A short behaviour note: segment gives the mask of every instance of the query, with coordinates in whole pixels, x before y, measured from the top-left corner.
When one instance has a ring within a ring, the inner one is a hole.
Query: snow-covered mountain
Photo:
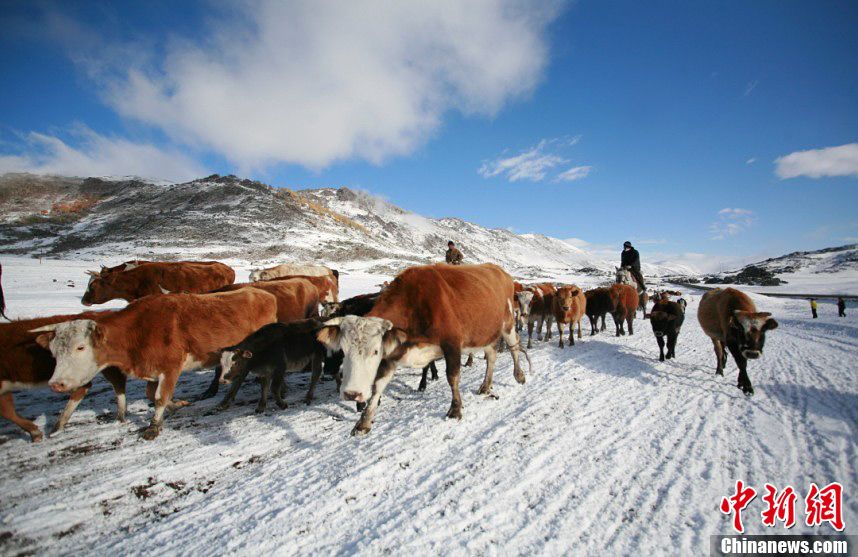
[[[507,230],[486,228],[457,218],[431,219],[412,213],[369,194],[344,187],[294,191],[236,177],[215,175],[181,184],[152,183],[133,178],[59,178],[19,174],[0,177],[0,252],[58,257],[138,257],[238,259],[258,263],[287,260],[321,261],[347,268],[351,265],[380,272],[392,272],[409,265],[442,260],[448,239],[456,242],[471,262],[496,262],[520,277],[543,275],[546,269],[569,273],[606,273],[612,269],[611,264],[582,249],[561,240],[537,234],[515,234]]]

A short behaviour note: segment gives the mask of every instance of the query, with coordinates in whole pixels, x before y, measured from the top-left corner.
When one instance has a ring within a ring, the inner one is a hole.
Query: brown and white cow
[[[103,274],[92,272],[87,289],[82,299],[82,304],[86,306],[104,303],[114,299],[123,299],[130,302],[149,295],[168,293],[205,293],[233,283],[235,279],[235,271],[225,264],[217,262],[145,262],[136,266],[128,267],[121,271],[110,272]]]
[[[490,264],[455,266],[438,264],[408,268],[398,275],[365,317],[347,316],[329,320],[318,334],[318,339],[330,350],[343,350],[345,357],[340,391],[343,399],[368,403],[351,434],[369,433],[380,398],[398,366],[420,368],[441,357],[445,358],[447,378],[453,395],[447,417],[461,419],[462,403],[459,388],[462,353],[485,352],[487,364],[486,375],[478,393],[490,395],[492,386],[493,370],[497,354],[495,344],[501,336],[508,343],[513,358],[515,379],[524,384],[525,377],[518,360],[519,340],[514,328],[512,301],[514,288],[512,278],[498,266]]]
[[[35,339],[41,345],[49,348],[56,360],[56,368],[48,384],[57,392],[67,392],[88,383],[101,370],[113,365],[129,376],[151,382],[147,388],[155,402],[155,413],[150,426],[144,433],[144,439],[154,439],[160,433],[166,408],[173,408],[172,395],[181,372],[218,365],[222,347],[236,344],[264,325],[276,321],[277,301],[273,295],[260,289],[244,288],[233,292],[206,294],[174,294],[145,297],[118,311],[93,319],[79,319],[41,327],[33,332],[44,332]]]
[[[528,343],[527,348],[531,348],[534,325],[536,323],[537,339],[542,341],[542,326],[546,325],[546,331],[550,330],[553,317],[553,297],[557,287],[550,283],[540,283],[524,287],[524,289],[516,295],[522,308],[521,320],[527,323],[528,333]]]
[[[39,333],[31,333],[31,329],[74,319],[93,319],[105,313],[89,312],[81,314],[62,315],[23,320],[0,324],[0,404],[0,416],[8,419],[29,433],[33,441],[40,441],[43,436],[42,431],[31,421],[19,416],[15,410],[13,392],[33,388],[46,387],[54,371],[55,360],[50,351],[37,344],[36,339]],[[107,368],[101,371],[105,377],[113,386],[117,400],[117,417],[120,422],[125,420],[126,407],[125,392],[125,377],[116,368]],[[92,385],[88,383],[73,391],[67,404],[54,426],[51,434],[61,431]]]
[[[303,279],[313,284],[318,291],[319,301],[322,305],[325,311],[322,313],[330,313],[330,308],[339,301],[338,292],[338,281],[330,275],[323,276],[301,275],[287,276],[270,279],[270,282],[282,281],[296,279]]]
[[[559,337],[559,347],[564,348],[563,337],[563,325],[569,324],[569,344],[573,347],[575,343],[573,334],[574,326],[577,322],[578,328],[578,338],[582,339],[581,321],[585,313],[587,300],[582,290],[578,287],[574,285],[566,285],[557,289],[553,296],[553,316],[557,326]],[[550,340],[551,336],[551,331],[549,327],[546,340]]]
[[[747,373],[747,359],[758,359],[762,354],[765,342],[766,332],[778,328],[778,322],[767,312],[758,312],[754,303],[745,293],[732,288],[716,289],[704,293],[698,309],[698,319],[705,334],[712,340],[716,358],[716,375],[723,375],[726,359],[725,346],[731,353],[739,369],[737,386],[746,396],[753,396],[754,390]]]
[[[256,269],[252,271],[249,276],[249,281],[271,280],[277,278],[297,276],[329,276],[337,282],[339,273],[337,271],[325,266],[316,264],[281,264],[265,269]]]

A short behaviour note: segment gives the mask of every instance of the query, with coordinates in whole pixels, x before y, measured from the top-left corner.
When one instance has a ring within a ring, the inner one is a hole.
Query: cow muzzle
[[[343,391],[343,399],[348,401],[365,402],[363,394],[359,392],[355,391]]]
[[[745,350],[741,353],[747,358],[750,359],[756,359],[760,357],[761,356],[761,352],[757,350]]]
[[[48,384],[54,392],[60,393],[64,393],[70,391],[70,387],[66,384],[62,382],[52,382]]]

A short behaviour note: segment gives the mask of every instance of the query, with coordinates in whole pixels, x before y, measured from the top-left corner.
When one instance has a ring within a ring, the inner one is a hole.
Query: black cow
[[[684,320],[686,303],[682,298],[675,302],[663,297],[654,304],[650,317],[652,329],[656,337],[660,352],[659,361],[675,358],[675,348],[679,333]],[[667,352],[665,355],[665,336],[667,347]]]
[[[217,408],[222,411],[230,405],[248,373],[252,372],[260,378],[262,387],[260,399],[256,409],[257,413],[265,412],[269,391],[273,391],[276,402],[281,409],[287,407],[283,396],[285,389],[285,373],[290,372],[301,372],[310,364],[312,371],[311,381],[306,397],[307,404],[311,402],[314,390],[322,372],[322,366],[325,356],[325,348],[316,338],[316,334],[323,324],[319,319],[311,318],[286,324],[276,323],[266,325],[250,335],[238,344],[223,349],[221,363],[224,381],[233,381],[229,391]]]
[[[610,288],[602,287],[589,290],[585,292],[586,301],[585,312],[591,324],[591,336],[596,335],[598,331],[606,331],[606,325],[605,319],[607,314],[612,314],[615,308],[610,293]],[[601,316],[601,328],[598,327],[598,320]]]

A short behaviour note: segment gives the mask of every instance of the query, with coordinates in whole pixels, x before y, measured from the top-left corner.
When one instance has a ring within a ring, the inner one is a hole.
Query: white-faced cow
[[[751,397],[755,392],[746,371],[747,359],[758,359],[762,354],[765,342],[766,332],[778,328],[778,322],[767,312],[758,312],[752,300],[741,291],[732,288],[716,289],[707,292],[702,298],[698,310],[698,319],[706,335],[711,338],[716,356],[716,375],[722,375],[726,361],[725,345],[733,356],[739,370],[737,387],[746,395]]]
[[[331,276],[334,280],[338,280],[338,272],[325,266],[316,264],[281,264],[265,269],[258,269],[252,270],[249,276],[249,281],[271,280],[277,278],[296,276]]]
[[[515,331],[512,303],[514,286],[511,277],[499,267],[489,264],[455,266],[439,264],[409,268],[402,272],[382,294],[366,317],[348,316],[329,320],[318,334],[318,339],[330,350],[344,350],[343,383],[340,389],[342,399],[368,403],[351,434],[364,434],[370,431],[379,401],[397,366],[420,368],[441,357],[445,359],[447,376],[452,392],[452,401],[447,416],[451,418],[461,418],[462,404],[459,388],[462,353],[484,352],[487,360],[486,374],[479,393],[491,394],[493,370],[497,354],[495,344],[501,336],[510,347],[514,364],[514,376],[519,383],[524,383],[525,377],[519,363],[519,339]]]
[[[522,321],[527,323],[528,333],[528,341],[527,348],[531,348],[534,325],[536,325],[537,336],[538,340],[543,340],[542,329],[546,325],[546,333],[551,329],[553,317],[553,299],[556,288],[552,283],[541,283],[523,287],[524,289],[516,295],[522,308]]]
[[[264,325],[276,321],[277,303],[273,295],[258,289],[246,288],[234,292],[207,294],[175,294],[145,297],[118,311],[107,314],[97,320],[79,319],[38,328],[32,332],[43,332],[35,340],[50,350],[56,360],[56,367],[48,385],[57,392],[68,392],[88,383],[101,370],[113,366],[130,376],[148,381],[147,392],[155,403],[155,413],[150,426],[144,433],[144,439],[154,439],[161,431],[165,410],[186,404],[182,402],[173,403],[172,396],[181,372],[218,365],[222,347],[236,344]]]

